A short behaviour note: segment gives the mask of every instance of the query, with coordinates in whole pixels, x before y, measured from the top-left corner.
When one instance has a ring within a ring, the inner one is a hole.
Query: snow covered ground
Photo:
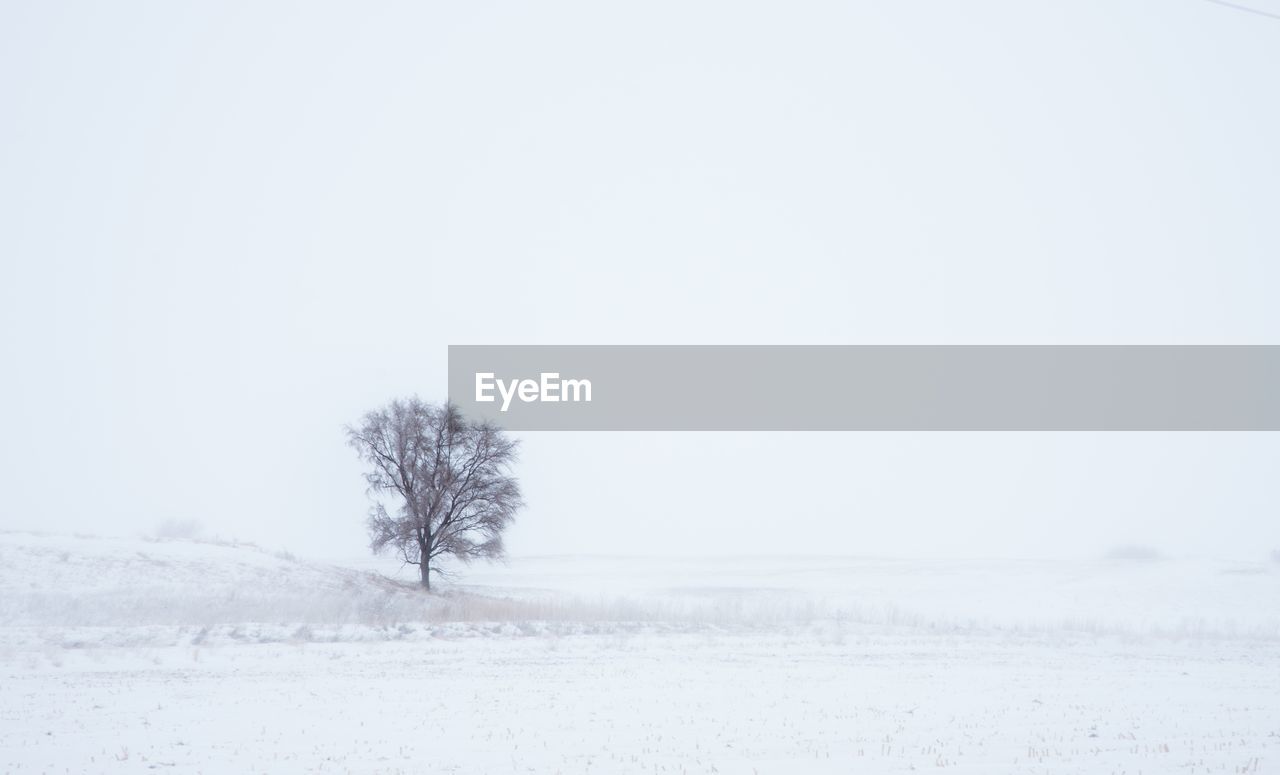
[[[962,773],[1227,773],[1280,771],[1280,564],[1173,560],[1118,560],[1081,563],[894,561],[850,558],[764,559],[533,558],[468,569],[430,598],[403,580],[375,574],[397,568],[363,560],[341,566],[305,561],[248,546],[0,533],[0,772],[392,772],[877,773],[941,768]]]

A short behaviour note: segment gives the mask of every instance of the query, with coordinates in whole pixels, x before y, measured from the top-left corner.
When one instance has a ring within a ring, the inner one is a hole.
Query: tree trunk
[[[430,591],[430,559],[431,557],[429,532],[424,530],[417,537],[419,553],[419,563],[421,578],[420,583],[424,590]]]

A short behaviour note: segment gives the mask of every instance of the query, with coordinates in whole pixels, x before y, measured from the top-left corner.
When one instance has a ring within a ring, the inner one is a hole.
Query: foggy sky
[[[443,400],[447,344],[1279,343],[1280,138],[1280,22],[1201,0],[1046,3],[959,3],[180,3],[0,3],[0,528],[107,534],[145,533],[167,519],[200,520],[208,532],[313,554],[359,554],[365,542],[363,481],[341,427],[397,394]],[[1095,556],[1120,543],[1146,543],[1167,553],[1259,558],[1280,545],[1277,434],[525,434],[522,474],[529,506],[507,541],[512,553],[796,553],[949,556]]]

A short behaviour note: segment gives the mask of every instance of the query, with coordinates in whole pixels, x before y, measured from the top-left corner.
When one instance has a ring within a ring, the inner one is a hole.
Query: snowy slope
[[[404,623],[493,622],[641,622],[688,626],[788,627],[829,621],[936,631],[1068,632],[1110,635],[1280,640],[1280,562],[1232,563],[1197,560],[1111,560],[1076,562],[891,560],[862,558],[516,558],[503,565],[472,565],[438,585],[438,594],[425,595],[393,561],[359,560],[360,568],[309,561],[251,546],[189,541],[0,533],[0,627],[265,624],[383,626]]]
[[[338,623],[400,617],[424,617],[427,601],[411,587],[376,574],[298,560],[284,553],[271,553],[250,545],[231,545],[191,541],[34,535],[27,533],[0,533],[0,623],[11,625],[108,625],[211,624],[233,622],[315,622]]]

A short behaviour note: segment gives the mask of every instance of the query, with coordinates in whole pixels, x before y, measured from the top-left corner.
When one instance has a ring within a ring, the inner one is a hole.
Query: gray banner
[[[1280,346],[450,346],[449,351],[449,396],[468,417],[487,419],[509,430],[990,430],[1193,431],[1280,430]]]

